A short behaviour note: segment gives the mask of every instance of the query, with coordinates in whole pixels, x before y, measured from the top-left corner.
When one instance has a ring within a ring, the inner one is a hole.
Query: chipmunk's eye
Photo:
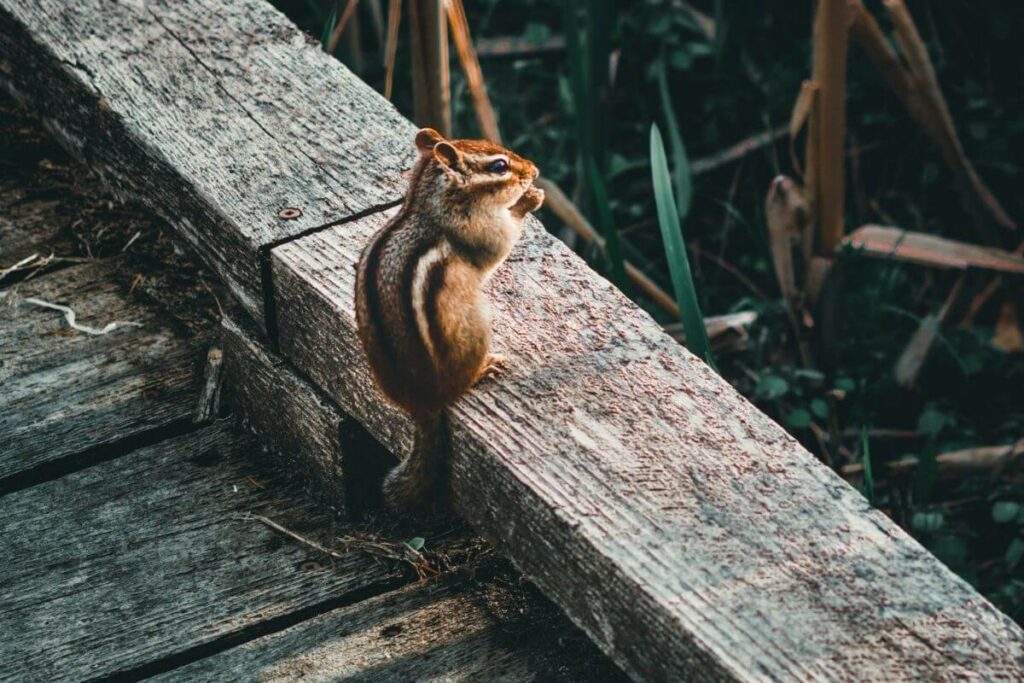
[[[506,173],[509,169],[509,164],[507,160],[503,159],[497,159],[489,164],[487,167],[488,172],[498,174]]]

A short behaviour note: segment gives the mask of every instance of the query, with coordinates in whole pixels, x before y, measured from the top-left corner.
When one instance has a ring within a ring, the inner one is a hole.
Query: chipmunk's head
[[[415,140],[421,158],[429,169],[437,170],[432,179],[441,185],[445,207],[450,210],[457,209],[468,214],[508,208],[515,204],[530,187],[539,174],[537,167],[530,161],[499,145],[483,140],[447,140],[435,130],[427,128],[418,131]]]

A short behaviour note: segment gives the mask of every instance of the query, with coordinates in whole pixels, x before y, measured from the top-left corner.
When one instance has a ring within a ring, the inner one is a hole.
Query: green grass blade
[[[674,170],[672,176],[674,181],[676,205],[681,221],[687,217],[690,211],[692,203],[692,176],[689,162],[678,125],[678,121],[672,105],[667,80],[667,72],[664,59],[660,61],[657,71],[658,86],[663,114],[666,122],[669,145],[672,151]]]
[[[875,500],[874,483],[867,426],[862,426],[861,433],[861,446],[863,470],[863,478],[865,490],[865,495],[869,503],[873,505]]]
[[[607,125],[609,90],[609,68],[611,20],[611,9],[614,4],[603,0],[586,0],[586,19],[587,85],[586,100],[590,105],[587,109],[590,120],[590,149],[599,170],[603,172],[607,170]]]
[[[330,38],[334,30],[338,18],[337,14],[338,10],[337,2],[332,2],[332,8],[323,29],[321,37],[321,46],[324,51],[327,50]]]
[[[699,307],[673,192],[664,145],[657,125],[653,124],[651,129],[650,148],[653,184],[659,222],[676,300],[681,313],[687,347],[713,368],[715,367],[703,318]]]
[[[590,110],[587,100],[586,60],[577,21],[578,14],[576,0],[565,0],[563,4],[563,29],[565,36],[569,67],[570,83],[572,92],[574,116],[576,122],[578,143],[581,160],[590,154],[591,129]]]
[[[584,169],[587,177],[603,235],[605,239],[605,249],[610,271],[609,275],[613,283],[623,291],[628,293],[628,281],[626,277],[619,234],[616,228],[608,200],[605,187],[593,157],[588,154],[583,160]]]

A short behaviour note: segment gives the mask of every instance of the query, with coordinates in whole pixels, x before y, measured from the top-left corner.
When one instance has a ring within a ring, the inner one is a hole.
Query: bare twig
[[[844,234],[843,216],[844,208],[844,165],[846,70],[848,33],[847,22],[847,0],[819,0],[814,23],[813,36],[814,44],[812,78],[817,88],[817,95],[814,99],[807,145],[807,187],[811,198],[818,231],[815,253],[830,259]]]
[[[961,274],[946,300],[937,312],[927,315],[919,324],[917,329],[901,353],[894,368],[894,376],[897,384],[905,388],[910,389],[916,384],[921,371],[942,325],[946,320],[958,297],[964,283],[965,277]]]
[[[544,206],[554,213],[571,229],[588,243],[596,245],[599,249],[604,250],[605,246],[604,238],[596,231],[586,218],[558,186],[548,179],[540,177],[534,183],[546,192]],[[623,263],[628,277],[648,296],[671,315],[678,318],[680,314],[674,299],[635,265],[627,261]]]
[[[913,120],[920,125],[938,148],[948,166],[962,177],[993,222],[1007,229],[1016,229],[1016,224],[1009,216],[976,171],[964,150],[945,99],[941,91],[932,62],[915,24],[903,0],[886,0],[884,4],[893,23],[895,40],[906,61],[906,66],[885,36],[874,17],[864,7],[861,0],[848,0],[851,16],[851,37],[861,46],[868,58],[879,71],[893,92],[902,102]],[[976,207],[968,203],[967,208],[973,213]]]
[[[1024,438],[1016,443],[1002,446],[971,448],[940,454],[936,458],[940,474],[952,477],[1002,470],[1020,461],[1024,455]],[[916,468],[919,462],[916,458],[907,458],[885,464],[884,471],[891,475],[897,475],[909,472]],[[848,478],[862,477],[864,469],[862,464],[850,464],[842,467],[842,474]]]
[[[347,4],[332,33],[328,41],[326,52],[329,54],[333,54],[357,6],[358,0],[348,0]]]
[[[64,314],[65,319],[68,325],[73,329],[90,335],[97,336],[105,335],[120,327],[130,326],[131,327],[141,327],[141,323],[135,322],[115,321],[107,324],[102,328],[96,328],[78,323],[76,314],[74,310],[67,306],[56,304],[32,297],[28,297],[21,300],[25,303],[58,311]]]
[[[736,161],[758,150],[773,144],[787,135],[788,130],[787,126],[780,126],[748,137],[721,151],[700,159],[694,160],[691,164],[691,175],[697,175],[707,173],[728,164]]]
[[[501,138],[495,115],[486,91],[486,86],[477,56],[474,49],[468,23],[461,0],[448,0],[447,5],[449,21],[457,53],[474,103],[474,107],[482,132],[487,139],[500,144]]]
[[[439,575],[438,570],[432,566],[423,554],[406,543],[389,543],[347,536],[338,539],[343,545],[345,552],[340,552],[299,534],[262,515],[246,514],[238,517],[243,520],[255,520],[267,526],[273,530],[334,559],[343,559],[348,552],[355,550],[376,557],[409,563],[421,579],[429,575]]]
[[[445,19],[444,0],[431,0],[427,2],[411,2],[408,7],[409,11],[413,74],[414,119],[418,125],[435,128],[446,137],[450,137],[452,132],[450,108],[450,97],[447,24]]]
[[[477,41],[477,53],[480,58],[530,56],[542,53],[560,51],[565,49],[565,38],[561,35],[552,35],[540,42],[533,42],[519,36],[503,36],[488,38],[482,38]]]
[[[393,79],[397,52],[398,34],[401,15],[401,0],[390,0],[389,5],[387,41],[385,48],[385,83],[384,96],[390,101],[393,87]]]

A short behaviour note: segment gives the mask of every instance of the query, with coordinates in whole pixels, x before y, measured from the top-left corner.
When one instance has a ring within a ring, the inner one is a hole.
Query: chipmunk
[[[483,377],[499,370],[504,358],[489,352],[491,329],[489,303],[481,288],[521,235],[524,217],[541,206],[545,193],[532,185],[539,172],[533,163],[494,143],[474,140],[446,140],[434,129],[421,129],[414,138],[419,154],[401,210],[373,237],[363,251],[358,264],[355,292],[358,331],[376,383],[387,398],[408,414],[417,428],[412,453],[384,479],[384,498],[392,508],[413,513],[444,508],[447,500],[447,442],[446,409]]]

